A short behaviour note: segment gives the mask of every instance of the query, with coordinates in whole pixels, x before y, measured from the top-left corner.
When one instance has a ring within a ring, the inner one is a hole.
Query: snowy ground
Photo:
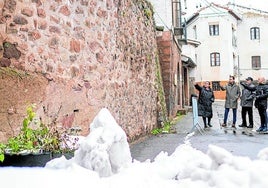
[[[235,156],[224,149],[214,145],[210,145],[207,152],[204,153],[192,147],[190,142],[191,135],[186,136],[184,144],[178,146],[174,153],[169,156],[167,153],[161,152],[152,162],[148,160],[144,162],[132,161],[128,143],[124,132],[111,115],[107,109],[102,109],[91,124],[90,127],[91,133],[81,143],[79,148],[75,153],[74,157],[68,160],[63,157],[48,162],[45,168],[22,168],[8,167],[0,168],[0,177],[1,187],[15,188],[48,187],[96,187],[100,188],[104,187],[115,188],[127,187],[134,188],[164,188],[162,187],[205,188],[213,187],[220,188],[231,188],[235,187],[246,188],[264,188],[268,187],[268,180],[265,175],[268,175],[268,147],[259,152],[257,160],[252,160],[247,157]]]

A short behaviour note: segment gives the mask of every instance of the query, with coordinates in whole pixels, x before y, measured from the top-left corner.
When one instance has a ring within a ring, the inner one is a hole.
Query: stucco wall
[[[89,125],[100,109],[104,107],[108,108],[119,124],[126,132],[130,141],[147,133],[157,124],[157,94],[156,73],[157,53],[154,26],[152,16],[151,6],[143,0],[134,1],[130,0],[48,0],[44,1],[38,0],[5,0],[0,2],[0,42],[1,88],[0,139],[3,140],[17,133],[21,127],[22,120],[26,113],[26,106],[35,103],[37,115],[46,123],[61,127],[81,126],[83,135],[88,134]]]
[[[243,19],[238,28],[238,34],[239,34],[237,39],[238,43],[239,57],[240,79],[243,80],[249,76],[256,80],[261,76],[268,78],[268,66],[267,61],[268,63],[267,48],[268,40],[267,36],[268,29],[267,25],[268,19],[268,14],[263,14],[251,12],[247,12],[243,14]],[[260,40],[251,40],[250,35],[250,29],[253,27],[259,27],[260,31]],[[256,70],[252,69],[252,56],[261,56],[261,68]]]
[[[172,27],[172,1],[168,1],[154,0],[148,0],[153,4],[154,8],[155,13],[156,11],[155,17],[154,15],[155,21],[157,26],[164,26],[164,30],[167,31],[171,29]],[[179,5],[177,4],[179,3],[174,3],[173,7],[175,4]]]

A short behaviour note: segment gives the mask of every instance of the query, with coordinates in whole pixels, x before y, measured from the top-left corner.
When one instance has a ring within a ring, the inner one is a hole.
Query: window
[[[256,40],[260,39],[260,31],[259,27],[252,27],[250,30],[250,36],[251,40]]]
[[[214,52],[215,53],[211,53],[210,56],[210,65],[213,66],[220,66],[220,53]]]
[[[221,90],[220,87],[220,82],[218,81],[212,81],[212,90],[215,91],[220,91]]]
[[[252,58],[252,69],[260,69],[261,67],[261,57],[259,56],[252,56],[251,60]]]
[[[196,26],[194,26],[193,29],[194,35],[194,39],[197,39],[197,33]]]
[[[219,35],[219,25],[209,25],[209,34],[212,36]]]
[[[232,45],[233,47],[237,47],[237,38],[235,33],[236,33],[235,29],[233,27],[232,30]]]

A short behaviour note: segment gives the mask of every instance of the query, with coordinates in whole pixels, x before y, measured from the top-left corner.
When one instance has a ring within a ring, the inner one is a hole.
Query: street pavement
[[[173,153],[178,146],[184,143],[185,139],[189,137],[190,142],[193,148],[195,148],[205,153],[206,153],[208,149],[208,145],[211,144],[224,148],[228,151],[235,155],[240,156],[246,156],[252,159],[257,159],[257,155],[260,150],[268,146],[268,134],[260,134],[256,133],[252,136],[242,135],[242,128],[238,127],[242,122],[241,117],[241,106],[238,107],[237,118],[237,133],[233,134],[231,131],[226,134],[220,126],[220,122],[222,122],[224,110],[224,101],[215,101],[213,104],[213,117],[211,121],[212,127],[206,130],[201,134],[197,128],[193,129],[193,113],[189,112],[180,119],[175,125],[176,133],[170,134],[151,135],[137,142],[130,145],[130,149],[133,160],[134,159],[142,162],[148,159],[153,161],[156,156],[161,152],[167,152],[169,155]],[[254,131],[260,126],[260,122],[259,115],[257,109],[253,107]],[[203,123],[202,118],[198,116],[198,122],[203,129]],[[228,120],[228,122],[232,120],[232,110],[230,110]],[[188,134],[192,132],[195,134]],[[248,123],[248,116],[247,121]]]

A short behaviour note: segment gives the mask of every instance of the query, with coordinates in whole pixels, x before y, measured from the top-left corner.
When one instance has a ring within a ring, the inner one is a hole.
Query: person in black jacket
[[[267,108],[267,104],[268,90],[268,86],[264,77],[259,77],[258,80],[258,84],[256,87],[255,105],[254,103],[255,106],[258,110],[260,116],[261,124],[261,125],[258,130],[255,131],[260,132],[267,132],[267,111],[266,113]]]
[[[238,126],[240,127],[244,127],[251,128],[252,130],[253,126],[253,109],[254,93],[252,90],[256,89],[255,85],[252,83],[253,79],[252,77],[248,77],[247,79],[246,77],[246,83],[242,82],[239,83],[243,86],[245,87],[242,90],[242,94],[240,98],[241,102],[242,112],[241,110],[242,124]],[[246,116],[248,114],[249,121],[249,125],[247,127],[247,123]]]
[[[212,127],[211,122],[212,116],[213,118],[212,103],[213,103],[215,99],[214,94],[211,88],[210,87],[210,82],[206,81],[202,87],[197,84],[194,85],[197,90],[199,91],[198,104],[198,116],[202,116],[203,121],[204,123],[204,127],[206,128],[209,127],[207,126]]]

